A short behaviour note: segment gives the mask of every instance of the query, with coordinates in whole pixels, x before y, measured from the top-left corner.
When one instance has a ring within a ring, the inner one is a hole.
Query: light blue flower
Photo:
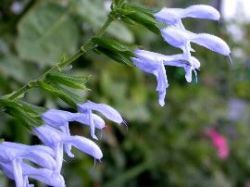
[[[29,184],[29,178],[31,178],[39,181],[47,185],[49,185],[55,187],[65,187],[65,184],[64,179],[59,173],[49,169],[43,168],[36,168],[29,165],[23,162],[22,161],[20,165],[22,170],[22,175],[19,176],[19,178],[23,178],[23,183],[21,184],[20,182],[20,187],[34,187],[34,185],[33,184]],[[0,166],[3,171],[10,179],[15,180],[15,172],[13,168],[10,164],[6,163],[1,163],[0,161]]]
[[[70,136],[69,122],[74,121],[90,126],[91,126],[91,122],[89,119],[89,114],[86,113],[73,113],[61,110],[53,109],[51,109],[42,114],[42,118],[45,124],[60,130],[65,133],[65,134]],[[91,115],[91,119],[93,119],[93,123],[96,129],[102,129],[105,127],[105,123],[103,119],[97,115],[95,114],[90,114]],[[71,152],[71,145],[69,144],[64,144],[64,148],[69,157],[73,157],[74,156]]]
[[[122,124],[122,123],[126,124],[125,120],[124,120],[118,111],[108,105],[104,104],[100,104],[89,101],[86,102],[82,104],[78,104],[78,111],[87,115],[88,124],[90,124],[90,127],[91,135],[94,139],[98,139],[95,134],[95,128],[96,128],[93,117],[93,111],[97,111],[98,112],[108,119],[118,124]]]
[[[70,136],[59,130],[47,125],[43,125],[33,130],[34,132],[44,144],[50,147],[55,150],[56,154],[56,158],[57,162],[60,167],[61,168],[63,160],[63,145],[71,145],[75,147],[81,151],[93,157],[98,160],[100,160],[103,156],[102,152],[96,143],[86,138],[79,136]],[[65,151],[70,157],[74,157],[74,155],[69,151],[71,150],[65,150]]]
[[[200,68],[200,63],[198,59],[192,56],[188,58],[183,54],[178,54],[176,55],[166,55],[164,60],[163,61],[163,62],[165,66],[169,66],[182,67],[184,69],[185,73],[185,77],[188,83],[192,81],[192,72],[194,72],[196,80],[197,82],[197,70],[201,69]]]
[[[91,116],[92,117],[95,128],[100,129],[100,130],[104,128],[105,126],[105,121],[101,117],[97,115],[92,113]],[[89,126],[91,125],[88,119],[88,114],[84,113],[78,113],[79,115],[75,117],[75,119],[74,120],[78,122]]]
[[[17,172],[16,169],[17,168],[14,168],[12,164],[8,163],[0,162],[0,167],[4,174],[10,179],[14,180],[16,184],[17,187],[33,187],[33,185],[31,184],[29,184],[28,177],[24,175],[23,170],[23,168],[21,167],[23,163],[20,160],[20,166],[19,170],[21,171]]]
[[[69,135],[70,135],[69,128],[69,122],[75,121],[86,125],[90,126],[89,120],[88,119],[88,115],[84,113],[73,113],[66,111],[54,109],[49,109],[49,110],[42,114],[42,116],[41,116],[45,124],[61,130],[65,132]],[[105,127],[105,123],[103,119],[97,115],[96,114],[92,114],[91,117],[93,118],[93,122],[96,128],[101,129],[102,129]]]
[[[177,25],[181,23],[181,19],[186,18],[197,18],[202,19],[219,20],[220,18],[220,13],[214,7],[207,5],[193,5],[183,9],[179,8],[164,8],[160,11],[158,12],[154,15],[157,21],[165,23],[165,24],[179,26]]]
[[[44,168],[35,168],[30,166],[26,164],[23,164],[22,167],[23,167],[24,175],[29,177],[30,178],[40,181],[45,184],[50,185],[48,186],[59,187],[66,187],[64,179],[61,174],[55,171]]]
[[[169,85],[168,82],[165,68],[163,62],[163,56],[160,54],[156,53],[152,53],[142,50],[141,50],[138,49],[134,51],[135,56],[132,60],[136,67],[143,71],[147,73],[151,73],[151,74],[155,75],[157,81],[157,85],[156,90],[158,93],[158,100],[160,105],[163,106],[165,105],[165,101],[166,89],[167,89]]]
[[[23,159],[28,160],[42,167],[43,167],[54,170],[57,166],[55,160],[54,161],[55,155],[55,154],[53,150],[49,147],[42,145],[27,145],[18,143],[8,142],[2,142],[0,145],[0,150],[3,149],[5,150],[5,153],[2,154],[11,154],[8,156],[9,155],[4,155],[6,156],[5,158],[0,155],[0,158],[6,159],[9,161],[13,158],[15,158],[11,155],[14,154],[13,156],[18,156],[18,157]]]
[[[164,66],[171,66],[180,67],[184,69],[187,82],[191,82],[192,80],[192,72],[194,72],[196,77],[197,77],[196,69],[197,70],[199,70],[200,66],[200,62],[196,58],[192,56],[188,58],[187,56],[183,54],[171,55],[165,55],[148,51],[144,50],[137,49],[135,52],[136,57],[132,59],[135,65],[140,69],[145,72],[154,74],[156,76],[157,82],[157,90],[159,93],[159,102],[163,107],[165,97],[166,89],[167,89],[169,85],[167,79],[166,72]]]
[[[47,149],[42,146],[28,146],[21,144],[14,143],[8,142],[4,142],[0,144],[0,163],[9,164],[13,169],[13,174],[15,182],[17,187],[22,187],[25,182],[25,181],[23,177],[23,171],[21,165],[24,159],[25,160],[30,161],[41,167],[46,167],[50,169],[54,169],[57,167],[54,159],[51,155],[51,152]]]
[[[191,42],[197,44],[206,48],[210,50],[225,56],[230,56],[231,51],[230,50],[229,46],[227,45],[225,41],[218,37],[210,34],[204,33],[197,34],[189,31],[184,30],[180,30],[179,28],[172,26],[160,30],[165,41],[171,45],[177,48],[179,48],[183,50],[184,54],[190,54],[191,48],[187,45]]]

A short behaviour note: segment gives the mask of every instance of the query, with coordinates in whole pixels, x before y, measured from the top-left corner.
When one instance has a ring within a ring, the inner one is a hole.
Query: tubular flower
[[[34,163],[39,166],[47,168],[51,170],[55,170],[57,166],[52,154],[51,150],[48,148],[48,149],[43,146],[29,146],[21,144],[8,142],[4,142],[0,144],[0,164],[2,168],[6,168],[5,167],[3,167],[8,165],[12,168],[11,172],[7,172],[10,170],[3,169],[4,171],[6,170],[6,175],[8,176],[12,176],[11,178],[15,180],[16,184],[17,187],[23,187],[26,182],[25,178],[24,177],[24,172],[22,166],[23,161],[25,160],[30,161]]]
[[[86,122],[90,125],[90,129],[92,138],[97,139],[98,139],[95,133],[96,124],[94,123],[93,112],[94,111],[98,112],[108,119],[118,124],[126,124],[125,120],[124,120],[118,111],[108,105],[104,104],[100,104],[89,101],[86,102],[82,104],[78,104],[78,111],[81,113],[83,113],[88,117],[86,118],[88,122]],[[101,122],[100,120],[99,123]]]
[[[164,66],[172,66],[179,67],[183,68],[186,74],[185,77],[188,83],[192,81],[192,72],[194,72],[196,76],[196,70],[199,70],[200,66],[200,62],[196,58],[191,56],[189,59],[183,54],[171,55],[164,55],[144,50],[137,49],[134,53],[135,53],[135,57],[132,59],[136,67],[143,71],[147,73],[150,73],[155,75],[157,80],[157,90],[159,94],[159,104],[164,107],[165,101],[164,103],[166,92],[166,90],[169,86],[167,78],[166,71]]]
[[[69,122],[76,121],[83,124],[90,126],[89,120],[86,119],[88,119],[88,115],[84,113],[73,113],[66,111],[54,109],[51,109],[42,114],[42,118],[45,124],[46,124],[57,129],[59,129],[63,131],[67,134],[70,135],[69,128]],[[92,119],[93,117],[93,122],[96,128],[101,129],[102,129],[105,127],[105,123],[103,119],[97,115],[95,114],[91,114]]]
[[[21,166],[23,172],[23,176],[19,176],[22,177],[23,177],[23,184],[20,186],[25,187],[34,187],[34,185],[33,184],[29,184],[29,178],[31,178],[39,181],[47,185],[49,185],[55,187],[65,187],[65,185],[64,178],[57,172],[44,168],[36,168],[29,165],[23,162],[22,161]],[[0,166],[6,175],[11,179],[15,180],[14,172],[13,167],[9,164],[4,163],[0,163]]]
[[[210,50],[223,55],[225,56],[229,56],[231,52],[229,46],[220,38],[213,35],[208,34],[204,33],[198,34],[187,31],[181,30],[176,27],[170,26],[172,27],[168,27],[161,30],[162,34],[163,37],[166,42],[175,47],[178,48],[182,49],[184,53],[186,53],[192,49],[188,48],[187,49],[187,44],[191,42],[204,47]]]
[[[146,62],[144,63],[148,62],[154,65],[158,63],[163,63],[164,66],[170,66],[181,67],[185,70],[186,74],[186,78],[187,82],[191,82],[192,81],[192,77],[190,77],[189,72],[190,74],[189,69],[191,72],[194,71],[196,75],[196,70],[199,70],[200,66],[200,63],[198,59],[192,56],[191,56],[189,60],[184,54],[168,55],[164,55],[148,51],[136,49],[135,53],[137,56],[137,58],[142,59]],[[144,65],[142,68],[138,67],[138,68],[143,70]]]
[[[88,121],[89,116],[88,114],[82,113],[73,113],[61,110],[51,109],[50,109],[42,115],[42,118],[45,123],[46,124],[50,126],[60,130],[64,132],[65,134],[70,136],[69,122],[74,121],[76,121],[82,124],[84,124],[90,126],[91,126],[89,119]],[[103,119],[97,115],[95,114],[91,114],[91,118],[93,119],[93,123],[96,129],[102,129],[105,127],[105,123]],[[64,144],[64,148],[69,157],[74,157],[74,156],[71,152],[71,144]]]
[[[171,66],[182,67],[184,69],[185,73],[185,77],[188,83],[192,81],[192,72],[194,72],[196,80],[197,82],[197,69],[198,71],[200,67],[200,63],[198,59],[192,56],[189,58],[185,57],[187,56],[183,54],[178,54],[176,55],[171,55],[167,56],[168,58],[164,63],[165,66]]]
[[[195,18],[202,19],[219,20],[220,18],[220,13],[214,8],[208,5],[193,5],[183,9],[181,8],[164,8],[160,11],[158,12],[154,15],[157,20],[157,21],[162,22],[169,25],[178,25],[181,21],[181,19],[186,18]]]
[[[169,44],[174,47],[182,49],[183,54],[169,55],[164,55],[143,50],[138,49],[134,51],[134,56],[132,60],[136,67],[147,73],[154,74],[157,80],[157,86],[156,90],[158,91],[159,99],[159,103],[162,107],[165,104],[164,99],[166,94],[166,90],[169,86],[164,66],[172,66],[181,67],[184,69],[187,82],[192,82],[192,73],[194,72],[195,77],[197,82],[197,71],[200,67],[200,63],[199,60],[192,56],[191,52],[195,52],[191,45],[193,43],[225,56],[231,61],[230,55],[231,51],[227,43],[220,38],[216,36],[209,34],[205,33],[201,33],[197,34],[186,30],[182,22],[182,19],[187,18],[205,19],[212,20],[219,20],[220,16],[219,12],[214,8],[210,6],[206,5],[194,5],[188,7],[184,9],[178,8],[164,8],[160,11],[154,14],[155,19],[159,22],[166,24],[161,30],[161,34],[164,40]]]
[[[136,55],[135,56],[132,60],[136,67],[143,71],[147,73],[151,73],[151,74],[155,75],[157,81],[157,85],[156,90],[158,92],[159,98],[158,100],[160,105],[163,106],[165,105],[165,100],[166,90],[168,87],[169,86],[166,74],[166,71],[163,62],[163,55],[155,53],[149,52],[142,50],[137,49],[134,53]]]
[[[98,160],[100,160],[101,159],[103,155],[99,147],[94,142],[89,139],[79,136],[71,136],[64,133],[54,128],[47,125],[43,125],[33,130],[35,131],[34,132],[44,144],[50,147],[56,151],[56,156],[58,165],[61,167],[63,159],[63,145],[71,145],[75,147],[81,151],[93,157]],[[65,150],[68,155],[68,156],[73,157],[75,156],[69,151],[71,150]]]

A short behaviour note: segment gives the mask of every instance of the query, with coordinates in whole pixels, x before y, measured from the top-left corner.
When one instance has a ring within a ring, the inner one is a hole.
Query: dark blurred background
[[[229,64],[228,59],[200,47],[194,46],[196,51],[194,55],[201,61],[201,67],[198,83],[186,83],[183,69],[167,67],[167,73],[170,85],[167,94],[165,107],[160,107],[157,102],[156,83],[154,76],[147,75],[135,68],[126,66],[115,62],[106,57],[93,52],[75,62],[71,74],[91,75],[87,85],[90,90],[83,93],[83,97],[98,102],[108,103],[120,111],[128,122],[128,128],[109,123],[102,133],[99,144],[104,154],[103,162],[95,164],[92,158],[76,151],[76,159],[65,158],[63,174],[68,187],[163,187],[167,186],[208,187],[229,187],[233,186],[250,187],[250,138],[249,134],[250,116],[250,60],[249,56],[250,20],[245,10],[249,10],[246,1],[235,0],[230,4],[230,0],[195,0],[191,1],[179,0],[131,0],[131,3],[157,10],[164,6],[183,8],[193,4],[202,3],[211,5],[222,11],[223,17],[220,22],[188,19],[184,21],[186,28],[196,32],[207,32],[223,38],[231,46],[233,65]],[[54,64],[64,55],[73,54],[85,40],[94,34],[104,21],[110,6],[111,1],[97,0],[1,0],[0,5],[0,94],[4,95],[20,87],[28,81],[40,75],[42,71]],[[106,34],[107,36],[130,44],[134,43],[147,50],[169,54],[179,53],[180,51],[163,42],[162,38],[138,25],[128,25],[117,21],[111,25]],[[0,123],[0,137],[7,140],[31,144],[37,141],[24,126],[2,112]],[[27,94],[24,100],[37,105],[71,110],[65,104],[52,98],[36,89]],[[228,156],[223,159],[219,157],[211,139],[205,133],[210,129],[214,129],[228,142],[229,152]],[[89,137],[89,131],[78,124],[74,123],[71,130],[75,134],[79,134]],[[12,185],[1,173],[0,178],[0,186],[7,187]]]

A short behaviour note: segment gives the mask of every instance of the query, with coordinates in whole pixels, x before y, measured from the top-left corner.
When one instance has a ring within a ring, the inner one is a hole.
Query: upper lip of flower
[[[186,8],[164,8],[155,14],[154,15],[156,19],[160,22],[162,22],[171,25],[175,25],[179,22],[184,18],[197,18],[202,19],[219,20],[220,18],[220,13],[214,7],[207,5],[193,5]]]
[[[231,52],[229,47],[226,43],[225,41],[218,37],[210,34],[204,33],[198,33],[200,34],[190,32],[186,30],[182,30],[174,26],[171,26],[160,30],[165,41],[174,47],[182,49],[185,54],[190,53],[192,47],[187,45],[191,42],[204,47],[210,50],[223,55],[225,56],[229,56]]]
[[[162,63],[166,66],[173,66],[180,67],[184,68],[184,69],[186,73],[186,78],[188,82],[191,82],[192,78],[192,74],[189,73],[193,71],[199,70],[200,66],[200,62],[196,58],[192,56],[191,55],[189,59],[188,60],[185,54],[165,55],[152,52],[143,50],[136,49],[138,50],[135,50],[135,56],[133,59],[134,62],[137,67],[147,72],[152,73],[155,71],[159,70],[161,68],[159,68]]]
[[[2,151],[7,153],[2,157],[2,161],[6,162],[10,162],[15,159],[20,158],[26,160],[28,160],[36,164],[47,168],[52,169],[56,168],[56,164],[52,155],[52,152],[48,149],[50,148],[45,148],[42,146],[31,146],[20,144],[9,142],[4,142],[0,144],[0,148],[4,150]],[[3,155],[2,153],[1,156]]]
[[[105,104],[90,102],[92,101],[88,101],[82,104],[78,104],[78,111],[87,115],[88,124],[90,125],[90,130],[92,138],[97,139],[98,139],[95,133],[96,124],[93,117],[96,117],[93,115],[93,111],[97,111],[98,112],[108,119],[116,123],[121,124],[123,123],[126,124],[125,120],[124,120],[119,112],[110,106]]]
[[[93,110],[98,112],[104,116],[108,119],[119,124],[123,123],[124,120],[123,119],[121,115],[117,110],[110,106],[105,104],[99,103],[95,103],[91,101],[88,100],[88,101],[82,104],[78,104],[78,108],[79,112],[85,112],[85,110],[89,110],[93,111]]]
[[[61,145],[72,145],[79,149],[79,150],[92,156],[96,159],[100,160],[102,157],[102,153],[100,149],[93,141],[83,137],[77,136],[72,136],[67,134],[47,125],[42,125],[34,130],[35,134],[39,137],[44,144],[49,146],[54,147],[60,144]],[[67,152],[68,154],[70,153],[68,152]]]
[[[22,162],[20,165],[22,169],[23,176],[18,176],[21,177],[25,180],[26,177],[32,178],[40,181],[48,185],[51,185],[57,187],[64,187],[65,185],[65,183],[63,177],[58,173],[52,170],[44,168],[36,168],[31,166],[26,163]],[[15,179],[14,172],[14,168],[10,165],[7,163],[1,163],[0,161],[0,165],[3,170],[8,177],[14,180]],[[24,181],[26,182],[28,182],[29,181]],[[28,185],[27,183],[26,185]],[[23,186],[22,184],[21,186]]]

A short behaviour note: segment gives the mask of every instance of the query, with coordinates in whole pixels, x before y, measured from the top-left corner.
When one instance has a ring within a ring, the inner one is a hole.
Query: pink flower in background
[[[206,131],[206,135],[210,138],[217,152],[218,157],[221,159],[227,159],[229,155],[229,148],[227,139],[217,131],[216,130],[211,128],[212,129],[210,129]]]

